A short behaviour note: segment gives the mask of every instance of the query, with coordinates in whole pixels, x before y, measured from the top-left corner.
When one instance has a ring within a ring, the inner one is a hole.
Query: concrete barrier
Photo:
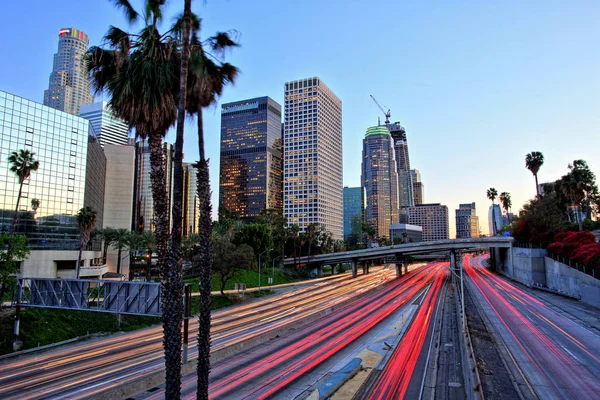
[[[536,249],[513,247],[512,250],[512,273],[506,270],[502,270],[503,273],[513,279],[528,286],[532,286],[537,285],[542,286],[546,286],[546,272],[545,263],[546,249]]]
[[[546,285],[549,289],[572,296],[578,297],[582,302],[596,307],[600,307],[600,281],[589,275],[568,266],[549,257],[545,257],[546,275]]]

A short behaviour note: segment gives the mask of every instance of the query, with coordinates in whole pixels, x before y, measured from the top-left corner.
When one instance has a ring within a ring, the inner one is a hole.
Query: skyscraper
[[[150,149],[146,140],[136,142],[135,177],[134,200],[133,230],[138,232],[151,231],[155,231],[154,220],[154,208],[151,178]],[[173,169],[173,146],[165,142],[163,144],[166,185],[168,198],[169,220],[169,224],[171,221],[171,209]]]
[[[479,237],[479,225],[478,218],[476,214],[476,210],[475,203],[468,203],[466,204],[460,204],[458,209],[455,210],[456,226],[456,238],[474,238]]]
[[[10,169],[10,164],[6,160],[12,152],[24,149],[35,153],[34,158],[40,162],[39,168],[24,182],[19,205],[16,232],[28,236],[28,246],[32,251],[27,259],[21,265],[22,276],[54,278],[58,276],[74,277],[80,242],[80,236],[76,215],[83,206],[91,206],[97,213],[96,227],[101,229],[103,222],[106,158],[87,120],[5,92],[0,90],[0,231],[10,231],[19,189],[18,179]],[[107,270],[88,268],[90,264],[100,258],[100,243],[93,240],[83,252],[82,277],[98,277]]]
[[[193,164],[187,163],[183,163],[183,177],[184,181],[183,190],[183,198],[182,213],[183,217],[182,234],[186,236],[193,234],[198,233],[198,227],[200,212],[199,204],[200,205],[197,189],[197,169]]]
[[[445,239],[449,239],[449,227],[448,210],[447,206],[437,203],[435,204],[425,204],[413,206],[408,208],[408,216],[409,224],[423,227],[423,241],[432,241]]]
[[[343,187],[344,231],[344,240],[353,240],[357,242],[362,241],[362,225],[365,219],[365,204],[366,202],[364,188],[362,187]]]
[[[124,145],[128,145],[128,126],[124,121],[118,118],[112,113],[106,101],[96,103],[81,105],[79,109],[79,115],[83,118],[89,120],[100,143],[103,148],[105,144]]]
[[[284,212],[289,224],[298,224],[302,232],[310,224],[316,223],[332,233],[334,239],[343,239],[343,210],[341,206],[343,201],[342,146],[342,104],[340,99],[317,77],[285,82],[284,159]]]
[[[366,222],[374,228],[377,236],[382,237],[389,235],[390,225],[397,224],[399,219],[398,184],[394,143],[389,130],[386,126],[368,127],[363,143],[361,183],[365,190],[367,202],[366,209]]]
[[[414,201],[414,205],[424,204],[424,185],[421,180],[421,175],[419,169],[411,169],[411,176],[413,188]]]
[[[281,106],[267,96],[223,104],[221,112],[220,179],[219,206],[228,209],[244,219],[251,219],[259,216],[263,209],[275,209],[282,210],[282,170],[283,166],[281,126]]]
[[[406,208],[414,205],[414,198],[409,156],[407,138],[405,128],[401,126],[399,122],[386,124],[386,125],[394,141],[394,145],[396,154],[396,161],[398,180],[399,203],[402,214],[406,212]]]
[[[44,93],[44,105],[75,115],[79,115],[79,109],[81,105],[93,103],[93,98],[91,91],[90,81],[85,58],[85,54],[88,49],[89,40],[85,33],[74,28],[62,28],[59,33],[59,40],[58,51],[54,56],[53,67],[53,71],[50,76],[48,89]]]

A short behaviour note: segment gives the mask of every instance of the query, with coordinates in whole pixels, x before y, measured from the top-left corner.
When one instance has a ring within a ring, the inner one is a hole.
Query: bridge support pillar
[[[357,277],[358,269],[358,260],[356,259],[352,259],[352,278],[356,278]]]

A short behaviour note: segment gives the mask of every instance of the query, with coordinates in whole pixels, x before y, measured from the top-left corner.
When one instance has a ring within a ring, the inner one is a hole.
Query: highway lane
[[[498,333],[506,344],[511,355],[528,384],[528,397],[544,399],[598,399],[600,395],[600,337],[583,326],[551,308],[534,296],[505,279],[489,271],[483,264],[485,257],[476,257],[466,256],[464,260],[465,270],[476,295]]]
[[[163,368],[162,338],[162,327],[155,327],[144,330],[116,335],[55,350],[38,355],[26,356],[0,363],[0,398],[6,399],[53,398],[74,398],[91,395],[116,387],[124,382],[142,378],[147,374]],[[343,302],[376,287],[393,278],[393,271],[383,270],[352,280],[346,276],[312,286],[263,299],[247,304],[213,312],[213,351],[223,348],[263,333],[273,332],[289,324]],[[190,336],[192,340],[190,359],[196,356],[193,340],[197,330],[197,319],[192,319],[190,325]]]
[[[413,398],[419,398],[421,389],[423,376],[425,372],[428,349],[425,345],[431,338],[434,316],[440,305],[440,296],[444,283],[448,263],[440,263],[444,268],[437,269],[432,277],[431,287],[427,292],[407,331],[378,376],[367,391],[369,400],[379,400]]]
[[[333,357],[337,355],[392,314],[425,292],[430,292],[429,288],[439,275],[443,276],[444,266],[440,263],[423,267],[387,284],[380,289],[360,298],[348,303],[336,311],[294,332],[236,356],[224,360],[214,365],[211,373],[209,394],[210,398],[227,399],[245,399],[292,398],[301,393],[329,372],[325,364]],[[195,397],[196,377],[192,375],[184,379],[182,391],[186,399]],[[161,390],[144,397],[147,400],[161,399],[164,395]]]

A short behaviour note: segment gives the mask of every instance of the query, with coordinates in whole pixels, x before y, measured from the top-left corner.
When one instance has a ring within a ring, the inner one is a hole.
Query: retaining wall
[[[596,307],[600,307],[600,281],[589,275],[568,266],[549,257],[545,257],[545,273],[546,285],[549,289],[564,293],[573,296],[579,297],[582,302]]]

